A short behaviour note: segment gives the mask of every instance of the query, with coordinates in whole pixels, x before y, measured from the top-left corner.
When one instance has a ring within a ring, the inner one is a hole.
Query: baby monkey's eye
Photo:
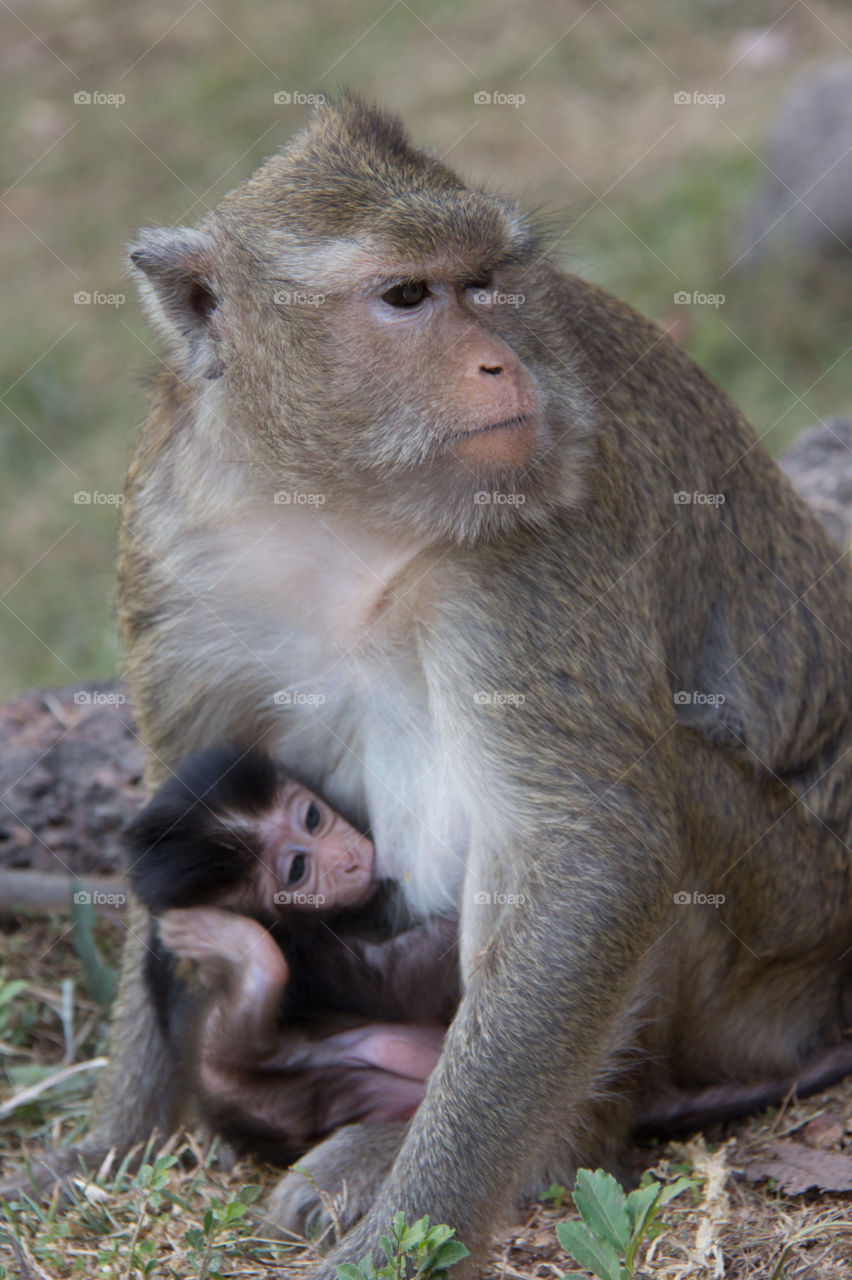
[[[425,281],[408,281],[391,287],[382,296],[382,300],[394,307],[401,308],[413,308],[419,305],[428,295],[428,289]]]
[[[305,816],[305,826],[308,832],[312,834],[319,826],[321,822],[321,813],[316,803],[312,801],[309,806]]]
[[[293,885],[298,884],[305,876],[307,864],[307,856],[303,853],[298,853],[294,857],[290,865],[287,883]]]
[[[465,288],[477,290],[487,290],[491,288],[493,284],[493,273],[489,271],[482,273],[478,276],[466,282]]]

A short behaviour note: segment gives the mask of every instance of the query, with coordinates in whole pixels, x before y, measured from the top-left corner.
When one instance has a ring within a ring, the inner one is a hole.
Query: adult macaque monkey
[[[422,1100],[458,1000],[457,919],[434,919],[404,930],[395,907],[394,888],[375,879],[373,844],[264,753],[223,744],[185,760],[123,834],[133,892],[155,915],[145,977],[166,1038],[205,1119],[236,1151],[287,1164],[343,1124],[409,1119]],[[208,992],[195,1015],[175,960],[189,961]]]
[[[319,1271],[365,1256],[395,1210],[452,1224],[480,1262],[499,1214],[522,1189],[611,1157],[627,1141],[636,1107],[659,1090],[795,1075],[841,1047],[850,1011],[851,570],[732,405],[685,353],[622,303],[551,266],[533,229],[514,205],[466,186],[437,159],[413,147],[397,121],[351,98],[321,109],[308,127],[195,228],[142,232],[130,258],[172,347],[128,481],[118,591],[134,701],[157,781],[187,753],[219,738],[264,743],[375,839],[381,874],[403,881],[415,912],[458,905],[464,993],[424,1101],[407,1129],[349,1125],[304,1158],[319,1188],[348,1187],[347,1220],[364,1215]],[[174,1118],[175,1091],[141,979],[141,948],[130,947],[98,1122],[99,1137],[122,1143]],[[273,1205],[283,1224],[298,1223],[320,1203],[314,1186],[291,1173]]]

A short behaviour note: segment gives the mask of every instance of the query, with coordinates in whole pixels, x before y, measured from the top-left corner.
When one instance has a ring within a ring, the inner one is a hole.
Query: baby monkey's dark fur
[[[280,905],[252,890],[254,871],[266,854],[257,828],[275,810],[290,776],[264,752],[226,745],[206,749],[185,760],[125,831],[124,838],[133,892],[155,914],[213,904],[240,915],[239,923],[219,915],[218,931],[243,924],[247,915],[266,931],[237,937],[229,950],[227,936],[209,939],[220,948],[214,989],[200,995],[188,986],[191,976],[161,939],[157,920],[152,920],[144,973],[163,1034],[183,1074],[185,1091],[198,1102],[202,1117],[238,1151],[285,1165],[343,1124],[407,1119],[423,1097],[424,1082],[375,1065],[377,1048],[397,1047],[395,1057],[411,1043],[438,1047],[459,999],[456,920],[438,920],[401,930],[398,896],[390,882],[382,883],[364,906],[324,910]],[[271,939],[286,961],[286,984],[279,971],[266,939]],[[265,1016],[258,1012],[262,994],[271,985]]]

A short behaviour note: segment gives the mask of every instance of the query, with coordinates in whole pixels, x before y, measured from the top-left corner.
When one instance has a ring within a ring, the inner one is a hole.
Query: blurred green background
[[[762,180],[767,122],[791,83],[811,65],[852,55],[852,7],[845,1],[779,6],[767,1],[611,0],[442,0],[370,4],[363,0],[221,0],[171,4],[156,0],[14,0],[0,8],[3,134],[0,222],[4,253],[0,390],[0,496],[4,526],[0,550],[3,651],[1,696],[38,684],[67,683],[113,674],[120,662],[113,624],[113,561],[123,476],[143,411],[145,375],[162,353],[122,272],[123,246],[139,224],[194,221],[300,126],[308,113],[298,96],[349,85],[400,110],[418,140],[433,147],[464,174],[549,211],[558,262],[600,283],[667,326],[742,406],[773,451],[818,417],[852,410],[851,294],[848,262],[805,263],[777,255],[750,273],[738,268],[742,216]],[[724,305],[674,305],[679,290],[724,294]],[[724,104],[679,106],[673,96],[680,91],[724,94]],[[476,93],[524,95],[523,103],[476,104]],[[120,105],[74,100],[79,95],[124,95]],[[76,302],[78,294],[124,295],[125,301]],[[88,503],[74,503],[79,492],[100,495]]]

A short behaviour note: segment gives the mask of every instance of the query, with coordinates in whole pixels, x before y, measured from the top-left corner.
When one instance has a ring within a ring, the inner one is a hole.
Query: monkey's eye
[[[483,272],[481,275],[468,281],[465,285],[465,289],[478,290],[489,290],[493,284],[493,272]]]
[[[392,306],[398,308],[415,308],[428,296],[428,289],[425,281],[408,281],[401,284],[393,286],[382,295],[382,300]]]
[[[307,856],[303,853],[297,853],[294,857],[290,865],[287,879],[287,883],[293,885],[297,884],[303,880],[306,873],[307,863]]]
[[[309,805],[305,816],[304,823],[306,829],[310,835],[318,828],[321,822],[321,813],[316,803],[312,801]]]

